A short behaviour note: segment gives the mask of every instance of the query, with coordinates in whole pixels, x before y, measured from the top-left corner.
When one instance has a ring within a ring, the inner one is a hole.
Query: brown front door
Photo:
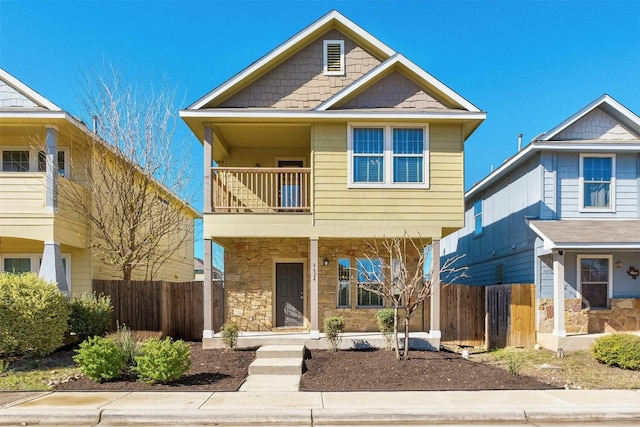
[[[303,263],[276,263],[276,327],[285,327],[303,326]]]

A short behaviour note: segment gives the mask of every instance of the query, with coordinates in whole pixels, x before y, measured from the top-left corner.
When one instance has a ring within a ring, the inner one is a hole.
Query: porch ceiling
[[[216,129],[217,135],[221,137],[224,143],[231,148],[268,148],[283,147],[310,148],[310,141],[311,139],[310,126],[306,124],[270,125],[268,124],[227,124],[223,125],[216,125]]]
[[[529,223],[530,228],[544,240],[544,247],[551,250],[556,249],[630,249],[635,250],[640,249],[640,220],[601,220],[534,220]]]

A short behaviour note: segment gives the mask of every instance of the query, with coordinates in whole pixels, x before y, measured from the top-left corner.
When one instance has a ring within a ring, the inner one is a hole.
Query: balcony
[[[310,212],[310,168],[252,168],[212,167],[212,212],[227,213],[274,213],[285,214]]]

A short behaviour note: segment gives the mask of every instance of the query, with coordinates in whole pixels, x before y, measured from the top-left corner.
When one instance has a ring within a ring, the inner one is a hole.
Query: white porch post
[[[318,307],[318,264],[319,260],[318,253],[318,237],[311,237],[310,240],[310,309],[310,318],[311,324],[310,335],[312,339],[320,339]]]
[[[57,210],[58,194],[57,183],[58,169],[57,165],[58,145],[58,132],[56,127],[52,126],[46,126],[46,132],[45,143],[46,147],[45,152],[46,165],[45,174],[45,213],[53,213]]]
[[[440,239],[432,239],[432,273],[433,271],[431,286],[432,288],[430,302],[430,329],[429,333],[431,338],[441,338],[440,321]]]
[[[203,338],[213,338],[215,332],[214,328],[213,305],[212,259],[212,241],[209,236],[204,235],[203,268],[204,272],[203,287]],[[205,216],[202,223],[206,222],[206,214],[213,212],[212,211],[211,184],[212,151],[213,137],[213,129],[209,126],[204,126],[203,150],[204,194],[203,213]],[[203,224],[203,231],[206,229]]]
[[[66,278],[60,250],[60,243],[53,241],[45,241],[42,260],[39,271],[39,276],[44,279],[51,282],[56,282],[61,292],[70,297],[70,290]]]
[[[562,251],[553,253],[553,270],[554,308],[554,321],[553,336],[564,337],[566,336],[565,322],[565,311],[564,268],[564,256]]]

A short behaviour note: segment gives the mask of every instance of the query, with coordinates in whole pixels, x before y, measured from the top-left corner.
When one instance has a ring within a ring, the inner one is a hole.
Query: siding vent
[[[345,75],[344,58],[344,40],[324,40],[324,75]]]

